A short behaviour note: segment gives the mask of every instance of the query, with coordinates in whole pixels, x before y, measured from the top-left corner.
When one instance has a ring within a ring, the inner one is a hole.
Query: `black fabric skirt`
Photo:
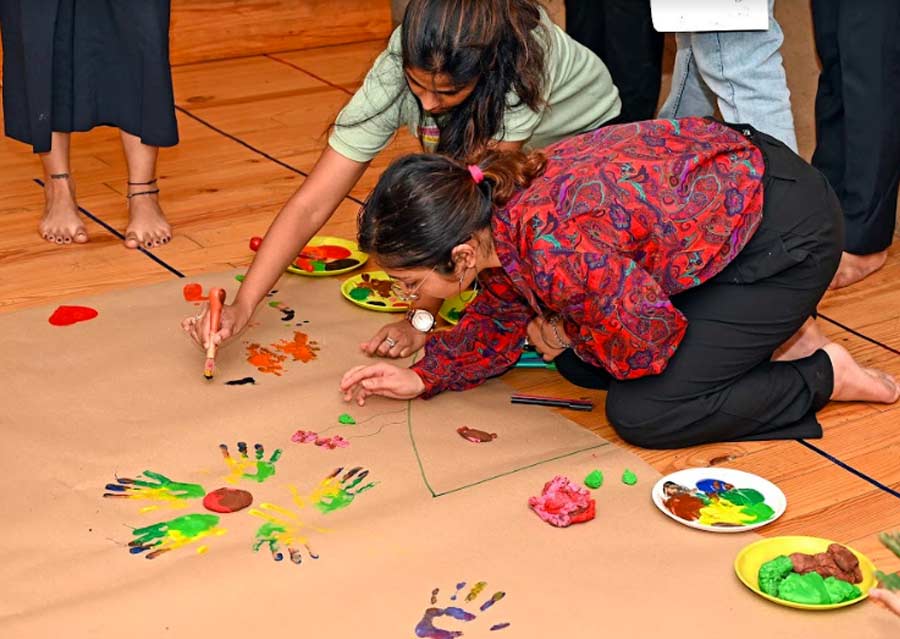
[[[88,131],[96,126],[113,126],[141,138],[143,143],[154,146],[174,146],[178,141],[168,48],[170,0],[0,0],[0,23],[3,46],[3,101],[6,135],[31,145],[36,153],[49,152],[52,132]]]

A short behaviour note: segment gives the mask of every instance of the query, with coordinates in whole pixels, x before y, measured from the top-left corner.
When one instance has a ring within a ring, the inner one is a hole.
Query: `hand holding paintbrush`
[[[219,330],[221,326],[221,320],[222,310],[226,297],[226,292],[221,288],[211,288],[209,295],[209,307],[210,329],[208,337],[206,356],[207,356],[204,368],[204,377],[209,380],[213,378],[215,371],[215,366],[216,344],[214,340],[214,336]]]

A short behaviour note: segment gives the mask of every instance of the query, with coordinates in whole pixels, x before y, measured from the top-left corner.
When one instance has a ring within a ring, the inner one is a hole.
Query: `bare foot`
[[[157,247],[167,243],[171,240],[171,229],[158,203],[158,194],[148,194],[146,195],[139,195],[128,200],[129,204],[129,223],[125,233],[125,246],[129,248],[136,248],[140,246],[147,248]],[[147,186],[129,187],[130,193],[135,193],[148,190]]]
[[[829,286],[829,289],[836,289],[845,287],[861,281],[882,267],[887,259],[887,249],[881,252],[864,255],[859,255],[843,252],[838,270]]]
[[[44,214],[39,226],[39,231],[42,237],[49,242],[58,244],[83,243],[88,241],[87,232],[79,215],[75,197],[74,182],[69,178],[46,178],[45,183],[45,207]]]
[[[810,317],[796,333],[773,353],[770,361],[791,361],[801,359],[809,356],[829,343],[828,339],[822,332],[814,318]]]
[[[861,367],[846,349],[835,343],[830,342],[822,348],[831,360],[834,372],[834,385],[831,399],[838,401],[859,401],[894,404],[900,397],[900,387],[894,377],[878,369]]]

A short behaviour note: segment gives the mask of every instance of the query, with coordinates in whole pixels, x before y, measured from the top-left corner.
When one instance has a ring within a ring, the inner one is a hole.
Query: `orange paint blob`
[[[247,345],[247,362],[258,369],[260,372],[273,374],[279,376],[284,372],[283,363],[288,357],[275,353],[258,344],[252,343]]]
[[[271,346],[286,355],[292,356],[293,361],[301,361],[306,363],[316,358],[319,349],[316,343],[309,340],[308,335],[299,331],[295,331],[293,341],[283,340]]]
[[[183,295],[185,300],[189,302],[201,302],[205,300],[205,297],[203,293],[202,285],[198,283],[188,283],[183,288]]]

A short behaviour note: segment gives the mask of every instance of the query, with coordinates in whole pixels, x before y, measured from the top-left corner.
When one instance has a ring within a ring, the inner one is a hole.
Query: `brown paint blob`
[[[253,501],[252,494],[244,490],[223,487],[208,493],[203,500],[203,504],[206,509],[218,513],[233,513],[244,509],[251,505]]]
[[[700,516],[700,509],[705,505],[703,501],[697,497],[689,494],[679,493],[670,497],[665,501],[665,505],[673,514],[682,519],[689,521],[696,521]]]
[[[464,426],[462,426],[457,429],[457,433],[466,440],[475,443],[485,443],[490,442],[497,438],[497,433],[488,433],[484,431]]]

